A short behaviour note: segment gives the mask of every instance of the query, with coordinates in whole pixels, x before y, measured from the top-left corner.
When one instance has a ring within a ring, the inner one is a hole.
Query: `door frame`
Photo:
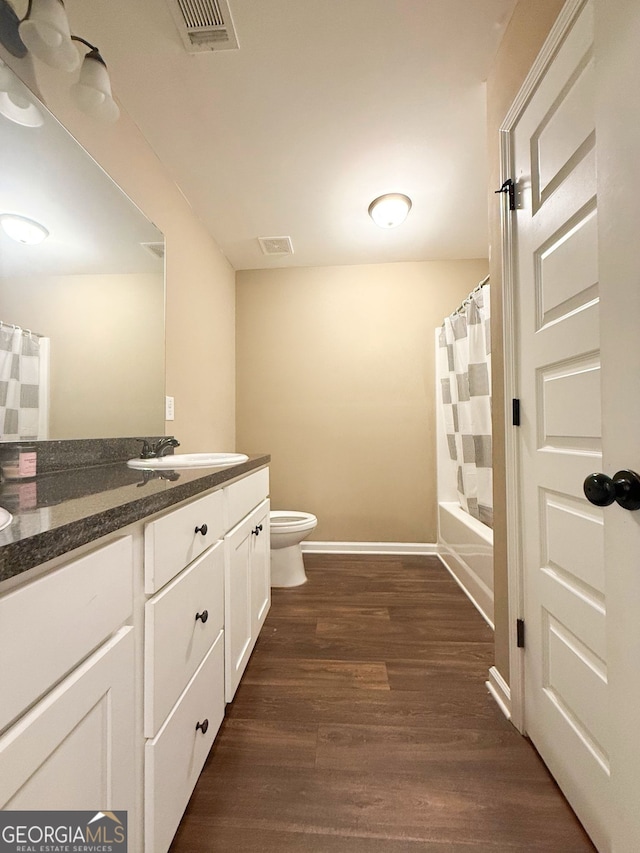
[[[518,647],[517,620],[524,619],[524,561],[519,533],[521,528],[521,495],[520,442],[517,427],[513,427],[511,399],[519,398],[517,377],[519,345],[515,297],[517,281],[514,245],[516,235],[512,218],[505,197],[500,207],[503,311],[504,387],[505,412],[504,417],[505,445],[507,569],[509,629],[509,682],[510,720],[522,734],[526,734],[525,705],[525,668],[524,649]],[[512,105],[499,129],[501,183],[513,177],[514,164],[512,138],[515,127],[559,47],[587,0],[567,0],[553,26]]]

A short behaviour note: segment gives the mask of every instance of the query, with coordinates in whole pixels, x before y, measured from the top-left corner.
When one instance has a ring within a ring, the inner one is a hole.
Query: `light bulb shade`
[[[49,232],[44,226],[37,222],[28,218],[15,214],[2,214],[0,217],[0,224],[7,235],[16,241],[24,244],[35,245],[42,242],[49,236]]]
[[[69,24],[63,4],[60,0],[32,0],[32,6],[28,17],[19,24],[19,34],[24,44],[30,52],[48,65],[68,71],[74,71],[80,63],[80,57],[78,51],[72,41]]]
[[[28,127],[37,127],[42,125],[44,121],[43,115],[33,101],[30,92],[18,77],[0,59],[0,114],[17,124]]]
[[[408,196],[398,193],[390,193],[379,197],[373,200],[368,209],[369,214],[374,222],[380,227],[385,228],[392,228],[401,224],[406,218],[411,208],[412,204]]]
[[[108,122],[115,122],[119,116],[119,109],[112,96],[110,81],[107,69],[97,50],[93,50],[85,56],[78,81],[70,88],[76,103],[81,110],[90,115]]]

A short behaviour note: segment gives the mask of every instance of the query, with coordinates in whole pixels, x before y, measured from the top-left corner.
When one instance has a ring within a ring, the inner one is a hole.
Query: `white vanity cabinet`
[[[123,537],[78,559],[62,565],[42,577],[23,584],[0,596],[0,685],[0,808],[21,810],[84,809],[128,810],[130,825],[136,822],[136,786],[131,757],[135,754],[135,665],[133,629],[130,624],[133,608],[133,562],[131,537]]]
[[[231,703],[270,607],[271,597],[270,575],[268,471],[264,470],[228,487],[227,501],[228,519],[233,525],[225,537],[225,622],[226,628],[225,659],[226,701]]]
[[[127,810],[130,849],[138,853],[167,853],[177,828],[257,638],[270,606],[269,469],[261,468],[153,515],[133,521],[124,533],[114,530],[101,546],[61,556],[0,587],[0,808],[20,810]]]

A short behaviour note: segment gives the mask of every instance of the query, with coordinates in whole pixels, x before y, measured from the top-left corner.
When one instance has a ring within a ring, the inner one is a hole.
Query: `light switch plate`
[[[165,396],[165,419],[168,421],[173,421],[175,416],[174,411],[174,396]]]

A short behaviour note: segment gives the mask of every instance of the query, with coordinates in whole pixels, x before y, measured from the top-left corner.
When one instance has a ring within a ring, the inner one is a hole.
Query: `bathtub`
[[[488,527],[464,511],[457,502],[443,501],[438,504],[438,556],[489,625],[493,628],[493,531]]]

